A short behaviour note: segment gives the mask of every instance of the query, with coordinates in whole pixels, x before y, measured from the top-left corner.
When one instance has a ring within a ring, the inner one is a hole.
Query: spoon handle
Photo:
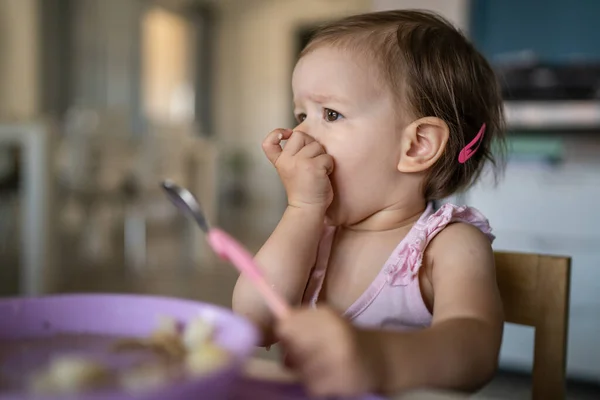
[[[208,233],[207,239],[211,247],[221,258],[229,261],[254,284],[256,288],[264,298],[267,304],[278,319],[283,319],[289,314],[289,306],[275,290],[267,283],[255,262],[253,257],[242,245],[229,235],[223,231],[217,228],[211,228]]]

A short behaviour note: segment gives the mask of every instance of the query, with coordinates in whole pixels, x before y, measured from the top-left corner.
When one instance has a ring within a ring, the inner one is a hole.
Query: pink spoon
[[[276,317],[280,319],[284,318],[288,315],[289,307],[287,303],[273,289],[266,281],[260,270],[254,261],[253,257],[240,243],[225,232],[217,228],[211,228],[208,223],[202,211],[199,203],[190,191],[177,185],[169,180],[162,182],[162,186],[170,199],[180,211],[193,217],[207,237],[208,243],[218,256],[231,263],[252,282],[261,294]]]

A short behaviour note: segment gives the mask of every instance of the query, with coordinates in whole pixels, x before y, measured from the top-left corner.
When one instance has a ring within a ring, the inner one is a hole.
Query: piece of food
[[[161,316],[155,329],[147,338],[124,338],[113,343],[112,350],[119,352],[142,352],[142,363],[125,369],[111,369],[83,355],[65,355],[52,360],[45,368],[31,376],[27,383],[30,391],[37,394],[50,395],[78,394],[93,390],[115,386],[134,393],[150,390],[173,383],[186,377],[199,377],[221,368],[230,361],[230,354],[213,341],[215,327],[204,318],[196,318],[188,322],[184,329],[180,329],[175,319]],[[156,356],[148,359],[148,354]],[[136,353],[127,356],[137,357]]]
[[[178,328],[177,321],[173,318],[165,316],[159,316],[158,321],[158,325],[156,329],[151,333],[151,338],[158,337],[179,337],[180,333]]]
[[[205,342],[203,346],[196,349],[192,352],[188,353],[186,360],[186,371],[193,376],[201,376],[218,369],[225,365],[229,361],[230,357],[228,353],[222,348],[209,342]]]
[[[211,340],[214,333],[214,326],[205,320],[200,318],[195,318],[186,325],[183,335],[183,342],[188,352],[192,352],[203,346]]]
[[[120,375],[119,380],[120,385],[127,391],[134,393],[137,393],[154,390],[172,382],[180,377],[180,375],[176,373],[176,370],[162,364],[147,364],[135,367],[134,367],[126,371]]]
[[[186,350],[182,342],[180,337],[164,336],[158,336],[153,338],[149,339],[149,348],[157,353],[162,356],[171,361],[178,361],[182,360],[185,356]]]
[[[35,374],[29,382],[29,387],[32,392],[40,394],[55,394],[77,393],[94,388],[98,387],[105,383],[110,377],[110,371],[104,366],[90,359],[79,356],[63,356],[53,360],[46,369]]]
[[[182,360],[186,352],[175,320],[167,317],[161,317],[159,321],[159,326],[148,338],[136,339],[125,339],[117,341],[113,347],[114,351],[125,351],[148,350],[153,352],[160,356],[172,361]]]

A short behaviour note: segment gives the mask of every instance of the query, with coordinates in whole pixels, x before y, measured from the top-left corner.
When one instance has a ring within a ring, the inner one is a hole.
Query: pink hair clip
[[[486,127],[486,123],[483,123],[478,133],[473,140],[464,147],[459,154],[458,159],[459,163],[464,164],[469,158],[473,156],[478,149],[482,141],[485,131]]]

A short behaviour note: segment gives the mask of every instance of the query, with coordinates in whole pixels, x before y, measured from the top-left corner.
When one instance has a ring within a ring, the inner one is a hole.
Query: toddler
[[[488,162],[500,168],[503,145],[503,105],[493,69],[456,28],[434,13],[412,10],[400,10],[353,16],[327,25],[314,34],[295,67],[292,82],[297,127],[293,129],[276,129],[267,136],[262,147],[284,184],[289,204],[275,230],[255,257],[269,282],[295,307],[290,317],[276,321],[251,283],[241,276],[234,289],[233,310],[250,319],[263,330],[265,347],[279,341],[285,351],[288,365],[297,372],[312,395],[359,395],[366,392],[389,393],[421,387],[476,391],[495,373],[503,328],[503,312],[496,282],[491,230],[485,217],[474,208],[445,204],[434,210],[433,201],[442,200],[473,185]]]

